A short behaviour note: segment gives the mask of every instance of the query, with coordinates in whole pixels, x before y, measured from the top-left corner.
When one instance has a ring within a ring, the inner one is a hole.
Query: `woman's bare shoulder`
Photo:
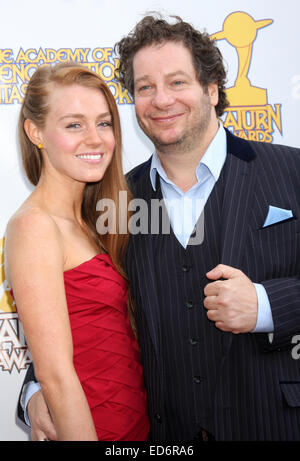
[[[26,207],[21,207],[10,219],[7,225],[5,236],[5,263],[7,274],[9,274],[10,270],[16,261],[20,264],[23,260],[31,262],[41,260],[55,263],[63,266],[64,258],[64,251],[63,240],[58,226],[53,218],[42,209],[36,206],[28,206]]]
[[[6,231],[6,235],[7,239],[10,235],[17,233],[24,238],[28,237],[31,238],[34,236],[42,239],[46,237],[45,232],[48,233],[55,234],[59,237],[59,229],[55,221],[52,216],[40,207],[35,205],[27,205],[19,208],[12,216],[8,222]]]

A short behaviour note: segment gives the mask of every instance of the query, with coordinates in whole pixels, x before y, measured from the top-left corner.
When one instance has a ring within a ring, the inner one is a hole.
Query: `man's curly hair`
[[[183,43],[190,51],[193,59],[194,65],[200,83],[205,90],[209,84],[217,82],[219,91],[219,100],[216,109],[217,116],[221,116],[226,108],[229,104],[225,92],[226,74],[221,53],[214,42],[206,32],[200,32],[193,28],[189,23],[185,22],[178,16],[171,16],[177,21],[173,24],[169,23],[166,20],[149,15],[144,17],[128,35],[120,40],[115,46],[115,51],[120,60],[119,65],[116,69],[116,79],[128,90],[132,97],[134,97],[133,59],[138,50],[147,46],[164,43],[170,41]]]

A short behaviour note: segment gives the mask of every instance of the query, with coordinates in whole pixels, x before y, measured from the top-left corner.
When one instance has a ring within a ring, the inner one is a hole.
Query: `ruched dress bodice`
[[[65,289],[73,340],[74,365],[89,404],[99,440],[114,441],[120,440],[127,441],[138,441],[147,440],[149,428],[146,399],[139,349],[130,324],[127,307],[128,293],[126,283],[116,269],[108,255],[100,254],[70,270],[64,272]]]

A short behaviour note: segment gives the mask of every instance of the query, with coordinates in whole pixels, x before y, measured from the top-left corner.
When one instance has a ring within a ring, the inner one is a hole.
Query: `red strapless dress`
[[[112,441],[146,441],[149,431],[149,423],[147,411],[147,405],[139,349],[131,327],[127,310],[127,302],[128,294],[126,284],[116,269],[108,255],[101,254],[64,273],[65,288],[73,339],[74,357],[74,365],[89,404],[99,440]]]

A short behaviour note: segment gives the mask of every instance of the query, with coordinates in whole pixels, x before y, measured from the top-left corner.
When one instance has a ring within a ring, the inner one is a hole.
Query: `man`
[[[139,125],[155,145],[155,153],[149,160],[129,173],[128,179],[135,197],[144,199],[151,209],[151,201],[165,199],[166,204],[175,198],[182,207],[186,198],[194,201],[200,198],[204,206],[204,238],[197,244],[192,244],[203,207],[192,218],[182,214],[183,230],[178,232],[178,218],[170,214],[171,232],[132,234],[127,254],[127,270],[132,286],[145,380],[148,397],[152,440],[297,440],[300,436],[300,375],[298,362],[292,358],[293,337],[300,331],[300,293],[299,222],[300,150],[292,148],[245,141],[233,136],[218,123],[227,103],[224,87],[226,77],[220,52],[207,34],[202,34],[178,18],[173,25],[149,15],[143,19],[130,34],[117,44],[120,57],[119,79],[133,96]],[[39,393],[29,401],[29,415],[35,431],[53,437],[51,425],[41,409],[42,397]]]

